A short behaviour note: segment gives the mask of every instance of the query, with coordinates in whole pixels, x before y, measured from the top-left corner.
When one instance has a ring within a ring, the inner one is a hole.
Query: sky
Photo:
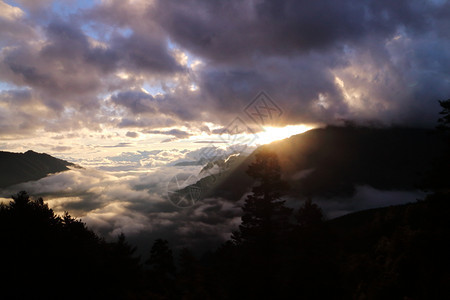
[[[1,0],[0,9],[0,149],[15,151],[35,150],[70,158],[102,158],[130,150],[200,148],[198,141],[217,140],[217,134],[238,117],[255,132],[262,132],[265,126],[301,125],[310,127],[350,120],[388,125],[434,126],[439,107],[437,100],[447,99],[450,92],[450,20],[450,2],[441,0],[415,1],[292,1],[241,1],[101,0],[95,1]],[[247,116],[245,109],[263,91],[280,110],[281,116],[271,124],[259,124]]]
[[[149,219],[162,220],[157,227],[182,213],[169,209],[151,209],[162,197],[136,186],[156,187],[164,191],[164,184],[179,170],[173,167],[176,162],[197,160],[211,147],[231,154],[236,144],[242,144],[248,152],[256,146],[319,126],[351,120],[363,124],[427,127],[435,126],[439,110],[438,100],[448,99],[450,94],[450,2],[443,0],[340,0],[246,0],[213,1],[209,0],[100,0],[96,1],[0,0],[0,150],[18,152],[29,150],[46,153],[80,164],[90,171],[74,170],[47,179],[27,188],[47,195],[58,193],[60,198],[50,197],[56,207],[80,209],[78,214],[99,228],[105,226],[110,234],[123,230],[131,233],[151,226]],[[197,212],[199,228],[206,232],[213,229],[200,222],[208,210],[217,213],[226,211],[237,218],[238,214],[225,202],[217,199]],[[146,209],[129,209],[142,206],[149,193],[155,198]],[[154,218],[147,214],[149,209],[166,215]],[[131,194],[118,196],[120,186]],[[187,234],[190,229],[179,229]]]

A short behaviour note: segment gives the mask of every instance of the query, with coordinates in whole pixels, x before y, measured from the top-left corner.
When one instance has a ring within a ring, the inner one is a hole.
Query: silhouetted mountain
[[[290,194],[294,196],[314,196],[329,197],[350,196],[354,194],[356,185],[368,185],[381,190],[412,190],[426,187],[421,185],[426,174],[430,171],[434,158],[439,156],[445,147],[441,134],[435,130],[410,128],[330,127],[315,129],[262,147],[267,148],[277,153],[279,157],[283,178],[289,181],[291,187]],[[244,173],[249,164],[254,158],[256,151],[218,180],[216,185],[209,192],[209,196],[221,196],[230,199],[238,199],[246,192],[250,190],[253,180]]]
[[[30,150],[24,153],[13,153],[0,151],[0,188],[5,187],[24,182],[36,180],[43,178],[50,174],[69,170],[68,166],[74,166],[74,164],[51,156],[44,153],[38,153]]]
[[[408,204],[368,210],[347,215],[327,222],[329,227],[333,233],[335,244],[334,249],[339,252],[337,259],[341,267],[341,279],[347,299],[436,299],[449,298],[450,290],[448,283],[450,279],[450,273],[448,268],[450,261],[448,254],[450,250],[448,239],[450,235],[450,209],[449,194],[431,194],[423,201]]]

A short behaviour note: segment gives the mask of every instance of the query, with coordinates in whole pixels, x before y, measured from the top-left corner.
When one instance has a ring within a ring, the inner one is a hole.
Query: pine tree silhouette
[[[152,247],[150,252],[150,256],[146,263],[150,268],[148,274],[151,291],[159,295],[172,295],[176,292],[175,289],[175,274],[176,270],[174,262],[172,250],[169,248],[169,244],[167,240],[161,239],[156,239]]]
[[[442,101],[439,101],[439,103],[442,108],[442,112],[441,110],[440,115],[442,115],[442,117],[438,119],[438,129],[444,130],[445,131],[449,131],[450,129],[450,99]]]
[[[429,173],[424,179],[423,185],[425,188],[429,188],[433,191],[439,193],[450,194],[450,124],[450,99],[443,101],[438,101],[442,108],[442,110],[440,113],[441,117],[438,119],[438,123],[437,128],[441,135],[443,139],[444,143],[444,150],[439,156],[435,158],[431,169]]]
[[[299,226],[302,227],[314,227],[319,225],[323,223],[324,219],[324,216],[321,208],[316,204],[312,202],[311,198],[308,198],[305,202],[299,209],[297,215],[296,213],[296,218]]]
[[[260,183],[252,188],[252,194],[247,197],[243,210],[242,223],[239,227],[239,231],[233,233],[232,240],[237,244],[254,244],[263,247],[269,247],[278,242],[290,228],[289,218],[293,210],[285,206],[285,201],[279,199],[288,188],[287,183],[281,179],[281,172],[277,154],[266,150],[263,150],[256,154],[256,160],[248,167],[247,174],[254,178]]]
[[[193,254],[188,248],[183,248],[179,255],[179,271],[177,275],[177,286],[179,287],[182,299],[209,299],[208,294],[205,289],[205,283],[204,272],[199,262]]]
[[[246,284],[241,286],[242,291],[238,296],[252,299],[264,297],[273,298],[280,294],[282,275],[282,264],[280,260],[291,230],[290,217],[293,209],[286,207],[281,197],[288,187],[287,183],[281,179],[281,172],[277,154],[263,149],[257,153],[255,161],[249,166],[247,173],[259,183],[252,190],[252,194],[248,196],[243,207],[242,223],[239,227],[239,231],[233,233],[232,240],[240,249],[240,258],[241,262],[240,273],[246,280]],[[254,289],[248,289],[249,286],[258,287]]]
[[[5,299],[51,299],[55,298],[74,299],[86,298],[97,299],[125,298],[130,290],[135,291],[135,285],[129,285],[130,281],[139,277],[140,268],[136,258],[132,257],[134,251],[115,251],[127,248],[123,240],[116,243],[107,243],[93,232],[87,228],[85,224],[66,213],[61,217],[57,215],[44,202],[42,198],[33,199],[23,190],[15,195],[9,205],[0,205],[0,250],[2,277],[2,291],[0,298]]]

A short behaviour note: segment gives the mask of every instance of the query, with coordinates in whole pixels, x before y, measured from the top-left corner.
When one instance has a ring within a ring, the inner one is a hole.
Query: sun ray
[[[271,143],[271,142],[287,138],[293,135],[299,134],[307,131],[313,128],[313,126],[301,124],[302,125],[290,125],[283,127],[264,127],[264,131],[257,133],[258,138],[254,141],[256,145],[261,145]]]

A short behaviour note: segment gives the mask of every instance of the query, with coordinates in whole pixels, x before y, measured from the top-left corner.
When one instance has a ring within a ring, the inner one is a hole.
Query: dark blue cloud
[[[385,124],[404,124],[422,126],[434,126],[438,110],[437,99],[447,99],[450,92],[450,37],[449,33],[450,5],[448,1],[405,1],[306,0],[218,1],[195,0],[179,1],[130,2],[113,0],[65,13],[61,7],[55,10],[49,1],[37,1],[33,5],[20,1],[25,13],[19,18],[2,19],[0,34],[0,80],[29,93],[29,98],[54,111],[55,121],[69,128],[92,127],[104,124],[121,127],[140,127],[147,129],[189,125],[198,129],[208,122],[223,126],[242,114],[244,109],[261,90],[268,92],[284,112],[280,125],[303,123],[334,123],[341,119],[378,120]],[[22,107],[21,96],[2,93],[17,112]],[[44,123],[36,118],[27,122],[26,128],[42,128]],[[160,95],[148,88],[151,95],[141,89],[145,85],[155,86]],[[194,68],[188,64],[197,59],[204,63]],[[183,61],[182,55],[188,55],[187,63]]]

